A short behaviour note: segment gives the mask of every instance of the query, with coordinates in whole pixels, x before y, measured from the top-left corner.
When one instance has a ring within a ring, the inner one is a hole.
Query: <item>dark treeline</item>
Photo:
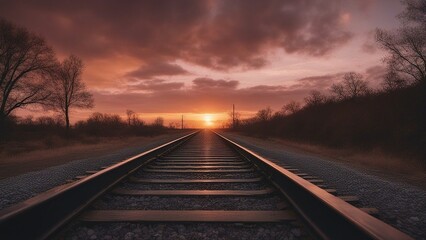
[[[260,110],[254,118],[240,121],[237,129],[246,133],[263,137],[279,137],[299,141],[335,147],[346,147],[367,150],[381,149],[387,152],[410,158],[426,159],[426,84],[416,84],[405,88],[382,92],[371,93],[353,98],[341,100],[326,99],[316,104],[308,104],[291,114],[287,109],[273,114],[270,108]]]
[[[93,136],[140,136],[153,135],[157,134],[164,133],[166,129],[171,129],[165,127],[163,118],[159,117],[154,120],[151,124],[147,124],[143,121],[138,118],[136,114],[132,114],[132,116],[126,120],[124,120],[118,115],[114,114],[110,114],[94,113],[86,120],[80,121],[75,124],[75,130]]]
[[[8,118],[7,128],[11,130],[9,132],[8,141],[31,141],[49,138],[78,139],[83,139],[89,137],[118,137],[141,136],[150,136],[164,133],[170,129],[170,127],[165,127],[163,118],[159,117],[149,124],[138,118],[136,114],[132,114],[130,121],[122,118],[116,114],[93,113],[88,119],[76,122],[68,131],[66,128],[66,124],[61,116],[53,117],[44,116],[36,118],[30,116],[23,118],[14,117]]]

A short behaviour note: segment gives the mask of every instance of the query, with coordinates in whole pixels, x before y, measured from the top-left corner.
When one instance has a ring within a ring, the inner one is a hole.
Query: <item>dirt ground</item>
[[[113,153],[121,149],[140,146],[166,137],[168,135],[159,135],[154,137],[135,137],[119,139],[109,139],[107,138],[96,143],[90,144],[78,144],[50,149],[37,150],[28,152],[15,154],[5,153],[6,152],[0,153],[0,179],[18,175],[33,171],[41,170],[46,168],[63,164],[76,160],[109,154]]]
[[[352,167],[366,171],[378,176],[393,180],[406,182],[420,187],[426,190],[426,169],[419,163],[410,159],[404,159],[388,155],[378,150],[367,152],[362,152],[351,149],[334,149],[321,146],[301,143],[280,139],[273,138],[263,139],[235,133],[226,133],[236,136],[241,139],[247,140],[259,147],[264,147],[270,149],[284,150],[296,153],[313,155],[330,161],[342,162]]]
[[[389,156],[379,151],[365,152],[359,152],[348,149],[333,149],[320,146],[293,142],[285,140],[272,138],[266,139],[256,138],[234,133],[228,133],[250,141],[260,147],[270,148],[317,156],[332,161],[342,162],[351,166],[372,172],[377,175],[407,182],[426,188],[426,171],[425,169],[409,160]],[[75,144],[67,146],[50,149],[38,150],[18,154],[0,153],[0,179],[18,175],[28,172],[40,170],[50,167],[67,163],[75,160],[110,154],[125,148],[140,146],[166,137],[166,134],[153,137],[137,137],[118,139],[109,139],[107,138],[96,143]]]

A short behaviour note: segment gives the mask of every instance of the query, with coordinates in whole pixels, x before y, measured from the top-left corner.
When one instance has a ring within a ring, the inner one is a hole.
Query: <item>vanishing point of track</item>
[[[77,222],[81,224],[101,224],[112,222],[180,223],[193,224],[201,223],[290,224],[301,228],[303,238],[338,239],[410,239],[407,235],[371,216],[374,210],[367,208],[357,208],[350,204],[357,199],[353,196],[335,196],[336,190],[327,188],[321,181],[289,166],[281,167],[217,133],[210,131],[198,131],[156,148],[97,171],[92,172],[21,203],[0,211],[0,239],[41,239],[66,234],[69,222]],[[155,203],[138,202],[139,198],[156,197]]]

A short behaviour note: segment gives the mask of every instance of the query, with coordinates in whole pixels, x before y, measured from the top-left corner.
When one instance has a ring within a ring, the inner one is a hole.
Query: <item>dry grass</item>
[[[68,141],[61,138],[44,140],[37,142],[10,142],[3,146],[3,151],[0,152],[0,179],[42,169],[53,166],[84,158],[88,158],[111,153],[127,147],[131,147],[140,146],[165,137],[163,135],[152,137],[137,137],[115,138],[108,137],[104,138],[85,138],[81,141],[73,140]]]
[[[389,178],[403,180],[422,187],[425,187],[426,177],[426,169],[419,159],[415,159],[396,157],[377,149],[373,151],[365,152],[353,149],[335,149],[322,146],[303,143],[274,138],[262,139],[236,134],[232,134],[238,136],[251,142],[270,149],[273,148],[298,153],[314,155],[331,161],[340,162],[347,164],[356,168],[360,169],[382,176]]]
[[[272,140],[291,147],[294,149],[300,150],[336,160],[338,161],[356,165],[372,169],[380,170],[404,174],[417,174],[426,172],[420,162],[415,159],[396,157],[388,154],[378,149],[366,152],[352,149],[335,149],[317,145],[313,145],[288,141],[284,140],[276,139]]]

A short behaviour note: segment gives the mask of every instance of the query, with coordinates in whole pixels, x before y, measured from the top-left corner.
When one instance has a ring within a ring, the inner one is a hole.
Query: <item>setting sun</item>
[[[203,118],[204,120],[205,126],[208,126],[209,127],[213,125],[213,119],[212,115],[208,114],[204,114]]]

